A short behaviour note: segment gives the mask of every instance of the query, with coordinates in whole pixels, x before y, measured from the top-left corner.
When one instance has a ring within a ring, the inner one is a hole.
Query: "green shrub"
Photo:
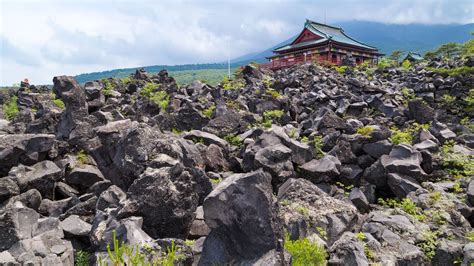
[[[474,231],[469,231],[468,233],[467,231],[466,237],[470,242],[474,242]]]
[[[365,233],[361,232],[360,232],[356,234],[356,238],[360,241],[365,241],[366,237]]]
[[[321,238],[325,240],[327,239],[327,234],[326,230],[321,227],[317,226],[319,227],[316,227],[316,230]]]
[[[324,145],[323,141],[323,137],[318,135],[315,135],[314,138],[314,150],[315,158],[318,159],[322,158],[324,156],[324,152],[322,150],[322,146]]]
[[[242,79],[230,79],[227,77],[225,77],[221,83],[222,88],[225,90],[242,88],[245,87],[245,84]]]
[[[465,105],[464,110],[464,111],[469,113],[474,112],[474,88],[469,90],[467,97],[464,98]]]
[[[410,69],[412,65],[411,65],[410,61],[406,60],[405,59],[402,63],[402,68],[406,70],[409,70]]]
[[[414,90],[411,90],[406,87],[405,87],[401,89],[401,92],[405,100],[405,102],[410,101],[408,100],[412,100],[416,98],[416,96],[413,91]]]
[[[385,200],[381,198],[379,198],[377,202],[383,206],[393,208],[398,208],[403,210],[408,214],[412,215],[415,218],[420,221],[424,221],[426,218],[426,216],[421,209],[417,207],[415,203],[410,199],[409,198],[405,198],[401,201],[397,199],[387,199]]]
[[[128,85],[131,81],[131,78],[129,77],[125,77],[121,79],[121,80],[124,85]]]
[[[56,106],[61,109],[65,109],[65,104],[62,100],[58,98],[59,99],[54,99],[53,102],[55,105]]]
[[[170,100],[169,96],[166,91],[159,91],[155,92],[151,95],[150,100],[160,107],[160,108],[164,110],[165,109],[168,107]]]
[[[451,76],[456,76],[463,75],[474,74],[474,67],[465,66],[461,66],[461,67],[452,68],[446,69],[448,68],[433,68],[429,67],[426,69],[439,74],[443,74]]]
[[[89,259],[90,255],[89,252],[80,250],[75,253],[74,264],[76,266],[88,266],[89,264]]]
[[[105,96],[111,96],[113,93],[114,88],[113,85],[110,80],[106,79],[103,79],[105,80],[102,80],[102,82],[104,86],[103,90],[102,91]]]
[[[285,245],[284,243],[285,248],[292,256],[293,263],[292,265],[296,266],[319,265],[325,265],[327,253],[323,246],[317,245],[319,244],[313,243],[307,239],[290,240],[288,234],[286,234],[285,239]]]
[[[454,141],[447,141],[441,148],[442,161],[442,165],[445,170],[456,178],[467,177],[474,175],[474,156],[455,152],[453,151],[453,147],[455,143]]]
[[[444,94],[442,98],[442,102],[443,101],[445,105],[450,106],[455,102],[456,98],[455,96],[452,96],[448,94]]]
[[[156,84],[151,82],[147,82],[143,87],[140,92],[140,94],[141,96],[149,98],[152,97],[153,93],[160,87],[160,84]]]
[[[242,145],[242,141],[240,137],[236,135],[232,134],[230,134],[225,136],[224,135],[224,140],[226,140],[230,145],[240,147]]]
[[[348,66],[336,66],[334,67],[336,71],[337,72],[342,75],[343,73],[344,75],[349,68]]]
[[[17,96],[14,96],[10,98],[10,100],[3,105],[3,111],[6,119],[10,121],[14,119],[18,114],[19,112],[19,110],[17,102],[18,99]]]
[[[303,206],[296,206],[295,209],[297,212],[306,217],[309,215],[309,209]]]
[[[359,134],[367,137],[371,136],[372,132],[373,132],[374,128],[370,126],[363,126],[365,127],[361,127],[357,129],[357,133]]]
[[[413,137],[411,132],[408,132],[400,130],[396,128],[393,128],[391,129],[392,135],[389,139],[391,143],[395,145],[402,144],[409,144],[411,145],[413,141]]]
[[[431,193],[430,192],[428,201],[431,205],[437,202],[441,199],[442,195],[443,194],[439,191],[435,191]]]
[[[271,88],[267,89],[266,88],[266,92],[272,96],[273,98],[277,98],[281,96],[279,92]]]
[[[265,121],[266,120],[271,120],[280,118],[284,115],[284,111],[282,110],[268,110],[270,111],[265,111],[263,115]]]
[[[423,252],[427,258],[431,260],[434,256],[436,254],[436,250],[438,243],[438,233],[433,231],[426,231],[422,233],[423,238],[422,241],[417,244],[417,245]]]
[[[209,118],[211,118],[216,108],[216,107],[217,106],[213,105],[208,108],[202,111],[203,115]]]
[[[88,157],[85,151],[83,150],[81,150],[77,153],[76,158],[78,163],[82,165],[85,164],[87,164],[89,162]]]

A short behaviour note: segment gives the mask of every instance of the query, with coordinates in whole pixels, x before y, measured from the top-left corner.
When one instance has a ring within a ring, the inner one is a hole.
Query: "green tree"
[[[395,61],[398,66],[399,61],[400,61],[402,56],[404,52],[405,51],[400,50],[396,50],[394,51],[393,51],[389,57],[390,60]]]

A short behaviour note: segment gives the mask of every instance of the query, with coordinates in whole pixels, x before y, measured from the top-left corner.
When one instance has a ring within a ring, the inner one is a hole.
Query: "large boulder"
[[[133,183],[128,190],[128,199],[123,203],[123,207],[119,213],[118,217],[139,216],[143,217],[143,229],[153,238],[173,237],[186,238],[189,232],[194,216],[196,209],[202,202],[205,196],[210,192],[212,187],[210,181],[203,171],[195,168],[184,168],[181,164],[171,167],[163,167],[159,169],[147,168],[143,174],[137,179]]]
[[[19,165],[18,167],[14,167],[9,173],[10,178],[16,182],[22,193],[30,189],[37,189],[41,194],[45,198],[54,199],[55,189],[56,182],[63,176],[61,170],[54,162],[46,160],[35,164],[33,166],[29,166]]]
[[[71,132],[78,127],[79,132],[82,129],[77,126],[80,126],[82,121],[88,114],[88,110],[85,91],[79,85],[73,77],[67,76],[58,76],[53,78],[54,85],[53,90],[57,97],[61,99],[64,103],[66,108],[62,115],[57,128],[57,137],[63,139],[69,139]]]
[[[49,153],[53,148],[55,136],[51,134],[17,134],[1,135],[0,133],[0,176],[5,176],[13,166],[15,166],[19,164],[32,165],[49,157]]]
[[[283,250],[281,246],[282,236],[282,228],[278,221],[276,201],[273,199],[271,181],[271,175],[259,170],[249,173],[232,175],[220,183],[208,196],[203,204],[205,220],[211,231],[205,241],[199,265],[225,264],[230,263],[240,265],[249,265],[258,260],[269,251],[276,250],[274,257],[278,259],[283,257]]]
[[[351,230],[357,221],[357,210],[352,204],[333,198],[308,180],[301,178],[295,179],[293,178],[286,181],[279,189],[278,194],[278,198],[280,205],[280,217],[291,239],[304,238],[316,234],[321,234],[321,228],[327,233],[323,236],[327,239],[328,243],[332,243],[336,240],[346,231]]]
[[[311,160],[300,167],[299,168],[301,175],[310,180],[316,183],[333,181],[331,180],[336,177],[340,174],[339,170],[341,166],[341,163],[338,158],[331,155],[325,155],[323,158]]]

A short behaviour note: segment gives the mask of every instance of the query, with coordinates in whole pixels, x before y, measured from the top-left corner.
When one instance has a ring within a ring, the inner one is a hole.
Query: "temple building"
[[[277,69],[285,67],[310,61],[325,61],[337,65],[341,65],[344,59],[350,57],[354,59],[356,64],[360,64],[367,61],[371,64],[377,63],[378,57],[384,55],[379,52],[377,48],[361,42],[354,39],[345,34],[342,28],[332,26],[315,22],[310,20],[306,20],[303,31],[289,44],[277,48],[273,50],[274,55],[267,58],[271,61],[263,66],[273,69]]]

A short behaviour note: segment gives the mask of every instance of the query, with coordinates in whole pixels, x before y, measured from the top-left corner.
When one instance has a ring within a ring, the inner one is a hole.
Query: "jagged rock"
[[[42,200],[41,203],[38,208],[38,212],[43,215],[48,216],[55,217],[59,217],[71,208],[80,203],[80,200],[75,197],[70,197],[65,199],[54,201],[47,199]]]
[[[381,158],[381,162],[387,172],[400,174],[410,176],[414,178],[418,181],[423,181],[427,174],[424,171],[421,166],[423,159],[421,153],[417,151],[412,147],[408,145],[402,144],[393,147],[389,155],[383,155]]]
[[[0,176],[6,176],[11,167],[19,164],[32,165],[48,158],[48,153],[53,147],[55,136],[50,134],[12,134],[8,135],[0,135]]]
[[[463,254],[462,249],[462,245],[458,243],[451,241],[447,240],[443,240],[438,244],[435,255],[431,261],[433,265],[451,265],[455,261],[462,257]]]
[[[59,122],[56,134],[58,138],[67,139],[69,138],[72,131],[75,130],[78,125],[81,125],[80,121],[82,121],[88,114],[88,109],[86,101],[86,95],[84,90],[77,83],[73,77],[65,76],[60,76],[52,78],[54,85],[53,90],[57,97],[61,99],[64,102],[66,109],[62,114],[61,118]]]
[[[349,198],[354,205],[355,206],[356,206],[358,210],[364,213],[364,212],[368,212],[370,209],[369,203],[364,193],[358,188],[353,188],[349,195]]]
[[[16,182],[14,182],[11,178],[7,177],[3,177],[5,178],[0,178],[0,203],[10,198],[19,194],[20,190]]]
[[[66,234],[69,234],[73,236],[88,236],[90,231],[91,231],[91,225],[88,223],[81,220],[79,216],[75,215],[71,215],[62,221],[61,222],[60,224]]]
[[[434,109],[429,106],[422,100],[413,100],[409,102],[408,101],[408,105],[409,119],[413,119],[419,123],[423,124],[428,123],[432,121],[436,118]]]
[[[68,184],[75,185],[84,188],[88,188],[97,182],[104,181],[104,177],[98,168],[92,165],[80,165],[73,168],[69,174],[65,179]]]
[[[193,130],[183,135],[183,138],[191,140],[198,142],[201,141],[206,145],[214,144],[226,150],[228,149],[229,144],[224,140],[212,134],[205,132],[197,130]]]
[[[346,232],[330,247],[329,251],[331,255],[328,263],[332,265],[370,265],[365,255],[364,251],[364,247],[361,242],[357,239],[353,233]]]
[[[331,155],[325,155],[324,157],[318,160],[316,159],[310,161],[306,163],[299,168],[301,174],[312,181],[316,183],[325,182],[331,181],[332,178],[336,177],[340,174],[339,170],[341,166],[340,161],[335,157]]]
[[[119,211],[119,217],[138,216],[143,217],[144,223],[143,229],[152,237],[156,238],[169,237],[173,237],[186,238],[190,229],[196,208],[201,204],[203,199],[211,191],[211,183],[205,174],[200,170],[193,168],[185,168],[181,165],[177,165],[173,167],[164,167],[159,169],[147,168],[143,174],[132,184],[128,190],[128,198],[123,204],[124,207]]]
[[[203,206],[205,220],[211,231],[204,243],[199,265],[207,265],[215,263],[249,264],[260,259],[269,251],[276,250],[275,256],[280,257],[283,251],[280,242],[282,238],[282,229],[278,222],[276,205],[272,195],[271,176],[260,170],[250,173],[232,175],[220,183],[207,197]]]
[[[196,210],[196,214],[193,222],[190,229],[190,237],[196,238],[200,237],[209,235],[210,230],[206,223],[205,224],[203,207],[199,206]]]
[[[35,211],[29,208],[19,206],[19,207],[8,208],[0,210],[0,251],[8,250],[16,243],[21,240],[31,238],[32,234],[33,226],[38,222],[39,216]]]
[[[474,242],[469,242],[471,243],[466,244],[463,249],[463,260],[462,265],[471,265],[474,261]]]
[[[401,199],[406,197],[410,192],[415,191],[421,187],[416,180],[408,176],[400,175],[394,173],[390,173],[387,177],[387,183],[394,195]]]
[[[12,168],[9,174],[10,178],[16,182],[21,192],[25,192],[29,189],[37,189],[41,194],[45,198],[54,199],[55,185],[57,181],[61,178],[61,169],[57,167],[55,163],[51,161],[42,161],[30,167],[21,165],[17,167]]]
[[[381,156],[385,154],[389,154],[392,148],[392,144],[387,140],[382,140],[372,143],[370,143],[363,145],[363,150],[368,154],[377,159],[381,157]]]
[[[92,82],[86,82],[84,86],[86,97],[88,107],[90,112],[94,111],[101,107],[105,104],[105,97],[103,93],[101,93],[102,91],[102,87],[99,82],[94,81]]]
[[[337,199],[333,198],[324,192],[314,184],[307,180],[301,178],[297,179],[289,179],[279,188],[278,195],[278,199],[280,203],[280,216],[289,234],[291,239],[303,238],[315,233],[320,233],[318,227],[322,228],[326,233],[328,242],[332,243],[340,237],[344,231],[350,230],[356,221],[356,208],[352,205]]]
[[[468,185],[467,190],[467,195],[469,202],[474,205],[474,179],[471,179]]]

